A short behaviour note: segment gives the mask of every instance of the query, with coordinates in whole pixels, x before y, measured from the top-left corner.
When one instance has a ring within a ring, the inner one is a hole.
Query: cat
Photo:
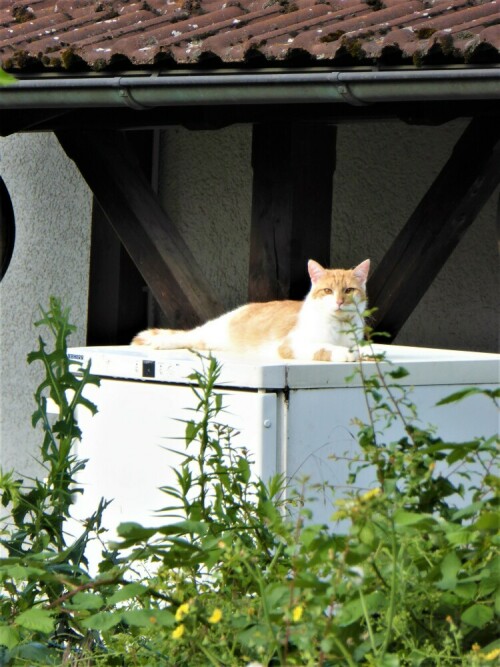
[[[289,300],[246,304],[191,330],[149,329],[137,334],[131,344],[137,346],[148,346],[155,349],[172,349],[183,348],[257,354],[274,358],[340,362],[353,361],[357,358],[357,343],[363,338],[364,328],[363,312],[367,305],[366,286],[371,260],[365,260],[353,269],[326,269],[313,259],[308,261],[308,270],[312,288],[302,302]]]

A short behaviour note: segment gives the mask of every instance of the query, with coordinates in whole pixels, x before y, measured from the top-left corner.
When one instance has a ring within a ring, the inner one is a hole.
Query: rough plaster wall
[[[172,128],[162,134],[162,165],[160,171],[160,194],[165,211],[170,215],[200,265],[213,292],[228,309],[246,302],[247,294],[248,253],[251,207],[251,126],[238,126],[216,131],[191,131],[180,128]]]
[[[375,265],[414,209],[447,159],[467,121],[457,121],[446,125],[435,127],[409,126],[396,122],[343,125],[339,127],[333,201],[332,265],[349,266],[369,256]],[[245,301],[247,292],[248,252],[252,180],[251,159],[251,127],[237,126],[222,130],[198,132],[175,128],[163,134],[163,167],[160,180],[163,205],[179,228],[205,273],[208,282],[227,309]],[[497,192],[489,201],[399,335],[397,342],[402,344],[483,350],[497,350],[497,317],[498,269],[495,224]]]
[[[86,331],[91,201],[90,192],[72,161],[67,158],[55,137],[49,133],[18,135],[0,139],[0,173],[10,193],[16,220],[16,241],[12,261],[0,287],[0,463],[6,469],[14,467],[24,476],[32,474],[37,469],[33,458],[42,437],[31,428],[31,415],[34,410],[33,392],[42,375],[36,363],[29,367],[26,362],[27,354],[36,347],[37,336],[43,332],[32,325],[40,317],[39,304],[46,308],[51,295],[60,297],[64,305],[71,307],[71,320],[79,328],[69,341],[73,345],[84,344]],[[50,340],[43,331],[44,340]]]

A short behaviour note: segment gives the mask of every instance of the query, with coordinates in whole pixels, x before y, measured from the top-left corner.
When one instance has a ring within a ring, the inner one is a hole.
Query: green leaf
[[[0,625],[0,646],[4,646],[8,649],[12,649],[14,647],[18,644],[20,639],[19,632],[17,628],[11,625]]]
[[[171,524],[167,524],[156,529],[158,533],[166,536],[171,535],[185,535],[187,534],[206,535],[208,531],[207,526],[203,521],[188,520],[184,520]]]
[[[45,633],[53,632],[54,626],[53,612],[43,609],[34,607],[27,610],[18,615],[15,620],[16,625],[35,631]]]
[[[17,79],[9,73],[8,73],[2,69],[0,69],[0,85],[7,85],[12,84],[17,82]]]
[[[475,604],[465,610],[461,617],[462,622],[477,628],[481,628],[488,624],[494,618],[494,613],[492,609],[482,604]]]
[[[457,581],[457,575],[461,567],[461,562],[455,552],[449,552],[444,558],[440,566],[442,577],[441,581],[437,584],[440,589],[449,590],[455,588]]]
[[[117,532],[119,536],[130,540],[142,541],[146,540],[157,532],[157,528],[150,528],[144,527],[140,524],[135,522],[123,522],[117,528]]]
[[[120,602],[136,597],[143,595],[147,591],[147,587],[141,584],[137,583],[132,583],[124,586],[117,591],[110,597],[107,600],[108,604],[113,605]]]
[[[99,594],[95,593],[83,592],[79,592],[73,597],[71,607],[78,609],[93,610],[101,608],[104,604],[104,598]]]
[[[245,646],[252,647],[260,647],[258,646],[267,647],[270,639],[270,630],[267,625],[261,624],[255,624],[238,633],[237,636],[238,641]]]
[[[299,536],[299,540],[305,547],[309,547],[313,541],[317,538],[322,529],[322,525],[307,525],[301,532]]]
[[[61,664],[61,657],[54,652],[54,650],[39,642],[33,641],[25,644],[19,644],[9,651],[10,664],[29,665],[30,667],[36,665],[52,665],[56,666]]]
[[[159,625],[166,627],[172,627],[176,624],[175,617],[172,613],[167,610],[156,610],[154,614],[157,621]]]
[[[129,625],[133,626],[144,627],[150,627],[158,622],[154,610],[138,609],[126,611],[122,613],[122,620]]]
[[[432,523],[431,524],[435,523],[435,520],[433,516],[428,514],[411,512],[404,510],[397,510],[394,515],[394,521],[397,526],[411,526],[425,523],[426,524]]]
[[[381,661],[377,662],[377,667],[400,667],[400,660],[398,656],[394,654],[390,654],[386,653],[383,657]]]
[[[454,393],[440,400],[436,405],[443,405],[462,400],[467,397],[472,395],[481,394],[485,395],[494,400],[500,398],[500,389],[490,390],[482,389],[475,387],[469,387]]]
[[[186,423],[185,436],[186,445],[188,445],[195,440],[200,430],[200,425],[196,424],[192,421],[189,421]]]
[[[388,375],[394,379],[400,379],[408,376],[409,375],[409,371],[403,367],[399,367],[389,372],[388,371]]]
[[[474,524],[474,528],[479,530],[490,531],[496,533],[500,528],[500,517],[497,513],[491,512],[484,512]]]
[[[364,611],[361,599],[357,598],[343,605],[338,618],[338,624],[342,627],[350,625],[364,616]],[[375,591],[365,596],[364,600],[367,612],[370,614],[380,611],[387,602],[386,596],[380,591]]]
[[[242,480],[244,484],[248,484],[251,474],[249,461],[240,456],[238,462],[238,470],[241,476],[242,476]]]
[[[102,631],[108,630],[117,625],[121,620],[121,614],[118,612],[99,612],[81,621],[84,628]]]
[[[453,513],[451,518],[454,522],[458,521],[462,518],[472,516],[481,510],[484,506],[484,501],[477,501]]]
[[[5,572],[10,577],[15,580],[22,580],[35,578],[39,578],[46,573],[43,569],[29,566],[24,566],[17,564],[10,567],[6,568]]]
[[[454,589],[455,594],[460,598],[466,602],[464,603],[470,602],[476,598],[478,590],[478,586],[475,582],[463,583],[459,582]]]
[[[290,596],[290,591],[289,587],[278,583],[272,583],[266,587],[265,593],[266,603],[270,611],[274,611],[276,608],[281,606]]]

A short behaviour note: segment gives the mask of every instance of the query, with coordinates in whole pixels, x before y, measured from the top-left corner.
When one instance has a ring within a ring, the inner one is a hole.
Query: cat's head
[[[355,313],[362,313],[366,307],[366,284],[370,267],[370,260],[368,259],[352,269],[326,269],[314,260],[309,260],[308,269],[311,280],[311,289],[307,298],[317,300],[321,307],[341,319],[349,318]]]

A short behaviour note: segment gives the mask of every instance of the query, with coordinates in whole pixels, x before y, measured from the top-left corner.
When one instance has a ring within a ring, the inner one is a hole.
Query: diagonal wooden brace
[[[472,120],[455,146],[449,159],[377,267],[368,283],[369,305],[376,308],[373,325],[376,330],[396,336],[439,272],[500,181],[500,123],[497,118],[479,117]]]
[[[55,133],[67,154],[76,164],[95,196],[106,216],[151,290],[154,297],[172,325],[176,327],[192,327],[219,314],[222,308],[210,291],[203,275],[193,256],[172,222],[162,209],[157,197],[147,180],[136,156],[122,133],[115,131],[83,132],[60,130]]]

